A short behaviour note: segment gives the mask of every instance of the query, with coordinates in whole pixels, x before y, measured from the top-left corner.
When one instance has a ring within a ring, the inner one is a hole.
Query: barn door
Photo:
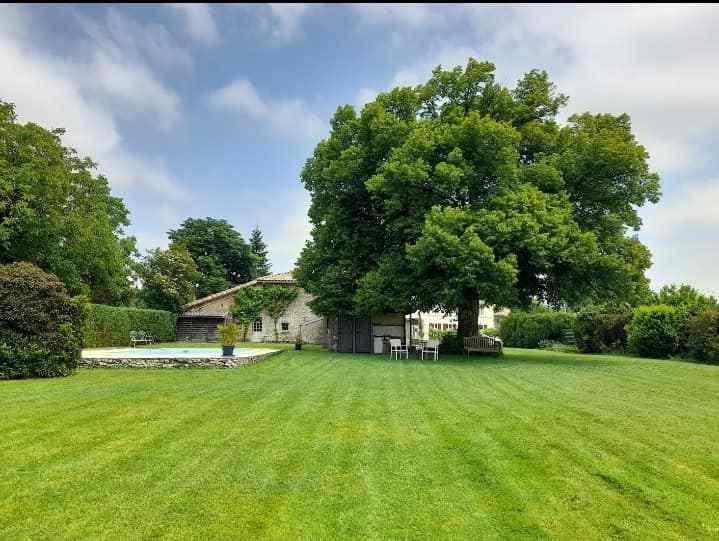
[[[371,351],[372,340],[371,331],[372,327],[370,319],[355,319],[355,352],[360,353],[370,353]]]

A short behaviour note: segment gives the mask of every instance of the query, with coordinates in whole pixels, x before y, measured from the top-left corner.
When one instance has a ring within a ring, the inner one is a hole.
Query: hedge
[[[30,263],[21,262],[0,266],[0,379],[65,376],[70,374],[78,364],[82,343],[82,313],[80,305],[68,295],[63,284],[55,275],[47,273]]]
[[[143,331],[152,335],[156,341],[174,341],[176,330],[176,317],[173,313],[161,310],[155,310],[119,307],[87,303],[84,307],[84,347],[93,347],[124,346],[129,345],[129,335],[131,331]]]
[[[626,327],[628,348],[631,352],[644,357],[659,358],[667,358],[678,353],[680,348],[680,340],[683,328],[686,323],[686,312],[671,306],[661,305],[643,306],[635,308],[632,319]]]
[[[709,309],[691,317],[688,321],[685,327],[686,353],[692,358],[701,362],[714,363],[719,363],[719,310],[713,309]]]
[[[574,314],[549,310],[538,310],[529,312],[519,311],[513,311],[503,320],[500,329],[500,335],[505,345],[512,347],[537,348],[540,341],[549,340],[561,342],[564,338],[564,331],[574,328]]]
[[[632,318],[632,312],[628,310],[621,312],[608,312],[593,308],[587,308],[577,313],[574,331],[577,347],[581,353],[591,353],[623,352],[627,346],[626,326]]]

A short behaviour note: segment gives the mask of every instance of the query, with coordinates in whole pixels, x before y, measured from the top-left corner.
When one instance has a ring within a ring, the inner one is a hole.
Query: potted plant
[[[231,322],[224,324],[218,325],[217,329],[222,345],[223,356],[232,356],[234,352],[234,347],[240,330],[237,324]]]
[[[301,335],[298,334],[296,337],[295,342],[295,350],[299,351],[300,350],[301,350],[303,342]]]

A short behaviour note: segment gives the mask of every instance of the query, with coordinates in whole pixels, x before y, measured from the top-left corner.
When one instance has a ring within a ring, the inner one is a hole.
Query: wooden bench
[[[491,336],[479,335],[481,336],[468,337],[464,338],[464,349],[468,357],[470,352],[501,354],[503,345],[502,340]]]
[[[130,331],[130,342],[133,349],[137,343],[147,343],[152,344],[154,340],[152,336],[148,333],[141,331]]]

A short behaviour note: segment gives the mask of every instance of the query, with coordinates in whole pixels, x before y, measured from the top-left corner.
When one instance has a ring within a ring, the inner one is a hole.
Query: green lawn
[[[650,539],[719,538],[719,367],[677,362],[511,350],[502,358],[446,359],[440,362],[394,361],[367,355],[337,355],[311,348],[300,352],[286,351],[259,364],[236,370],[81,370],[73,377],[50,380],[0,382],[0,539],[85,539],[372,538],[596,539],[612,537]]]

